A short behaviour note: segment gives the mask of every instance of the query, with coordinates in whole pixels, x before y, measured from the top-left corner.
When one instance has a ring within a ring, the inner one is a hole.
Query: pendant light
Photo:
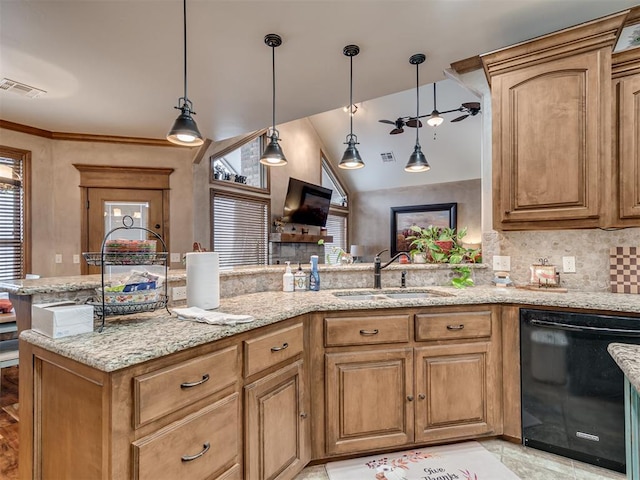
[[[339,167],[345,169],[358,169],[364,167],[364,163],[357,149],[357,136],[353,134],[353,113],[350,116],[350,134],[347,135],[345,143],[347,147],[339,164]],[[350,98],[349,105],[353,105],[352,95],[353,87],[353,57],[359,54],[359,47],[356,45],[346,45],[343,50],[343,55],[350,57]]]
[[[414,173],[415,172],[421,172],[428,171],[430,167],[425,156],[422,152],[419,142],[419,127],[416,127],[416,142],[413,153],[411,155],[408,162],[405,167],[405,171]],[[424,54],[416,54],[410,57],[410,64],[416,65],[416,94],[417,98],[416,111],[416,118],[420,118],[419,109],[419,65],[423,63],[426,58]]]
[[[443,123],[444,119],[441,117],[440,113],[437,109],[436,94],[436,84],[434,81],[433,87],[434,105],[434,109],[431,113],[430,117],[427,119],[427,123],[429,126],[436,127]]]
[[[272,127],[267,135],[271,140],[265,149],[260,159],[260,163],[271,166],[282,166],[288,164],[285,156],[279,144],[279,133],[275,125],[275,52],[275,48],[282,44],[282,40],[280,36],[276,34],[267,34],[264,39],[265,44],[272,49]]]
[[[184,96],[179,98],[179,105],[175,108],[182,111],[176,120],[167,136],[167,140],[175,144],[185,146],[198,146],[203,145],[204,141],[195,121],[191,116],[196,114],[193,110],[193,106],[187,95],[187,37],[186,14],[186,0],[183,0],[183,21],[184,43]]]

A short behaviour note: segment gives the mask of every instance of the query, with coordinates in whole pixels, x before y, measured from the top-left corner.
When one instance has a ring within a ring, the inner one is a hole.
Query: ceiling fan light
[[[345,169],[358,169],[364,167],[365,165],[357,149],[356,145],[356,141],[351,138],[346,145],[348,145],[339,164],[339,167]]]
[[[405,171],[412,173],[424,172],[430,169],[428,162],[425,156],[421,150],[421,146],[417,142],[410,157],[408,162],[405,167]]]
[[[167,136],[167,140],[175,144],[183,146],[198,146],[203,145],[204,141],[195,121],[191,116],[191,112],[185,104],[181,109],[181,113],[177,118]]]
[[[274,132],[270,137],[270,141],[263,153],[260,159],[260,163],[265,165],[274,166],[282,166],[287,164],[286,158],[279,144],[279,140],[278,135]]]
[[[429,118],[427,120],[427,124],[432,127],[436,127],[442,124],[444,120],[440,115],[438,111],[434,110],[431,114]]]

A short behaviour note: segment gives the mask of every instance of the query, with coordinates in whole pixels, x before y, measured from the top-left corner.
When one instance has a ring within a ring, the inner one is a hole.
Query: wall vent
[[[394,162],[396,161],[394,156],[393,152],[385,152],[380,154],[381,158],[383,163],[387,163]]]
[[[42,96],[48,92],[7,78],[2,78],[0,81],[0,90],[8,91],[13,93],[30,98],[37,98]]]

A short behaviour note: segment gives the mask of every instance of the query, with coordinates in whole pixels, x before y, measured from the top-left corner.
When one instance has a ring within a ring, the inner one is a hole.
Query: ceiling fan
[[[418,126],[418,128],[422,127],[422,122],[413,117],[400,117],[394,121],[390,120],[379,120],[379,122],[387,124],[394,125],[395,128],[391,130],[390,134],[392,135],[399,134],[404,132],[404,126],[415,128]]]
[[[418,124],[418,128],[422,127],[422,122],[418,119],[428,117],[427,122],[428,126],[436,127],[440,125],[444,120],[441,115],[456,112],[462,112],[463,114],[451,120],[451,122],[459,122],[470,116],[474,116],[481,112],[480,102],[463,102],[459,108],[442,111],[437,111],[436,83],[433,84],[434,92],[434,110],[429,114],[422,115],[418,117],[399,117],[396,121],[386,120],[379,120],[379,122],[391,124],[396,127],[389,133],[393,135],[403,133],[404,131],[403,127],[407,126],[415,128]]]

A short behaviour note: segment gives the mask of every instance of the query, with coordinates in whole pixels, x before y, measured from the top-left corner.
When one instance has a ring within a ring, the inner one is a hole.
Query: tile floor
[[[479,441],[483,446],[492,453],[506,466],[523,480],[623,480],[627,477],[622,474],[534,449],[496,439]],[[295,480],[328,480],[324,467],[320,465],[306,468]]]

